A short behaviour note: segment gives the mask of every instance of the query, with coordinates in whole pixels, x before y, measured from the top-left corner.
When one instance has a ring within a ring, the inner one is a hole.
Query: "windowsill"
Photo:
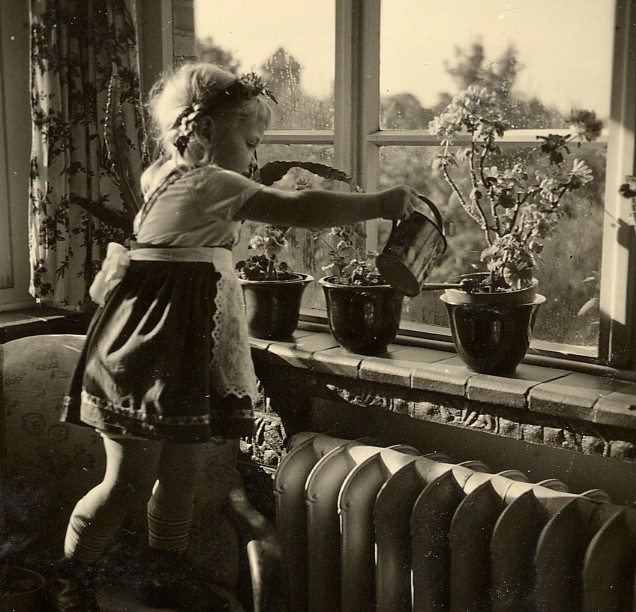
[[[602,369],[593,373],[571,370],[568,363],[538,364],[531,354],[512,376],[504,377],[479,374],[469,371],[457,355],[441,342],[425,343],[408,337],[390,345],[386,354],[373,357],[349,353],[340,347],[324,324],[301,321],[292,341],[282,342],[250,339],[257,367],[269,369],[269,382],[287,387],[296,384],[303,393],[311,394],[322,387],[345,401],[389,409],[414,418],[479,429],[540,444],[550,444],[586,453],[636,461],[636,383]],[[24,336],[65,333],[84,334],[88,323],[89,313],[46,307],[32,307],[20,310],[0,312],[0,344]],[[299,375],[294,382],[293,372]]]
[[[581,372],[610,377],[636,381],[636,371],[615,368],[604,365],[600,365],[597,358],[597,348],[551,342],[533,339],[525,357],[524,363]],[[429,348],[436,348],[449,352],[455,352],[449,328],[402,321],[396,344]],[[300,328],[313,328],[319,331],[328,331],[326,320],[326,310],[317,308],[301,308],[300,315]]]
[[[540,444],[550,444],[582,452],[636,461],[636,383],[619,378],[524,362],[511,377],[502,377],[470,372],[457,355],[441,348],[392,344],[385,355],[371,357],[350,353],[341,348],[328,330],[316,323],[301,322],[292,342],[284,342],[250,339],[256,365],[267,394],[269,384],[296,388],[296,393],[331,395],[347,402],[389,409],[414,418],[479,429]]]

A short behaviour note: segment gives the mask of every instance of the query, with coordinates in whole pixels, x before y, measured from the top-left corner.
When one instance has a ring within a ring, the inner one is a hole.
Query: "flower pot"
[[[350,352],[367,355],[376,355],[386,352],[388,346],[395,338],[398,332],[404,295],[388,285],[342,285],[332,282],[333,277],[329,276],[319,280],[325,292],[328,321],[331,333],[341,346]]]
[[[259,281],[239,279],[244,295],[249,332],[253,337],[274,340],[286,340],[290,338],[297,327],[303,292],[309,283],[314,280],[312,276],[305,274],[298,274],[298,278],[278,281]]]
[[[14,566],[7,567],[7,583],[15,588],[5,593],[0,593],[0,610],[4,611],[21,612],[35,612],[42,609],[45,580],[43,576],[36,572],[28,569]]]
[[[477,292],[468,292],[462,289],[454,288],[446,289],[444,295],[453,303],[478,304],[490,305],[511,304],[524,304],[531,303],[536,295],[538,283],[537,279],[533,279],[532,283],[528,287],[517,290],[501,291],[493,293]],[[458,282],[465,280],[472,280],[483,281],[487,279],[490,274],[486,272],[479,272],[460,276]]]
[[[518,291],[487,293],[468,293],[458,289],[448,289],[440,298],[445,304],[449,319],[452,336],[458,354],[470,370],[480,373],[499,375],[508,375],[513,373],[527,352],[539,307],[545,302],[545,297],[536,293],[536,282],[532,287]]]

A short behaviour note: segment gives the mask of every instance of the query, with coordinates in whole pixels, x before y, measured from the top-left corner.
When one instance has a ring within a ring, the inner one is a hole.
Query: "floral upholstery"
[[[10,543],[19,552],[19,556],[46,573],[47,567],[60,556],[67,522],[73,507],[89,488],[101,481],[105,463],[101,439],[93,429],[58,422],[61,403],[85,337],[77,335],[43,335],[18,339],[0,346],[0,422],[4,423],[5,435],[3,466],[3,495],[7,506]],[[238,445],[229,441],[206,444],[206,458],[199,480],[191,535],[190,558],[200,571],[218,583],[233,588],[238,580],[238,540],[234,525],[225,511],[224,502],[235,480],[240,478],[235,466]],[[110,550],[109,561],[118,561],[123,568],[133,551],[147,546],[145,507],[136,508]]]

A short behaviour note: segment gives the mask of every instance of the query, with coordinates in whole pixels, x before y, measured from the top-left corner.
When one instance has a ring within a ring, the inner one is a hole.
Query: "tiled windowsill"
[[[331,334],[314,325],[305,330],[302,322],[289,343],[250,339],[259,375],[282,388],[296,384],[296,393],[312,394],[326,389],[348,402],[385,408],[414,418],[479,429],[532,442],[560,446],[583,452],[636,461],[636,383],[608,376],[575,372],[565,369],[522,363],[512,377],[491,376],[470,372],[456,354],[437,349],[392,344],[385,355],[374,357],[353,354],[341,349]],[[90,314],[46,307],[33,307],[21,310],[0,312],[0,343],[35,334],[85,333]]]
[[[301,328],[295,332],[293,342],[278,342],[255,339],[251,342],[258,374],[275,385],[278,375],[282,384],[297,385],[299,393],[305,385],[307,395],[327,387],[345,401],[383,407],[416,418],[475,428],[543,444],[554,433],[554,444],[583,452],[636,461],[636,382],[523,363],[512,376],[505,377],[477,374],[468,370],[458,356],[448,351],[392,344],[385,355],[374,357],[352,354],[342,349],[328,331],[313,331]],[[294,373],[301,375],[300,382],[293,383]]]

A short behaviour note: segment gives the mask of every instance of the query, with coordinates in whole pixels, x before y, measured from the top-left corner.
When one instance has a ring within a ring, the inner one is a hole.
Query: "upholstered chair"
[[[84,340],[83,336],[66,334],[25,337],[0,345],[0,422],[4,431],[0,431],[3,505],[6,511],[7,542],[13,549],[12,554],[27,566],[46,574],[61,555],[66,525],[72,509],[85,492],[101,480],[105,462],[100,436],[92,429],[58,422],[61,403]],[[282,556],[273,526],[248,502],[236,464],[238,445],[232,442],[206,443],[206,456],[197,487],[188,557],[200,575],[236,595],[246,610],[281,610],[285,608]],[[98,592],[103,610],[139,609],[127,600],[132,596],[126,586],[126,577],[133,575],[147,541],[145,506],[131,509],[130,518],[109,549],[102,574],[110,585]]]

